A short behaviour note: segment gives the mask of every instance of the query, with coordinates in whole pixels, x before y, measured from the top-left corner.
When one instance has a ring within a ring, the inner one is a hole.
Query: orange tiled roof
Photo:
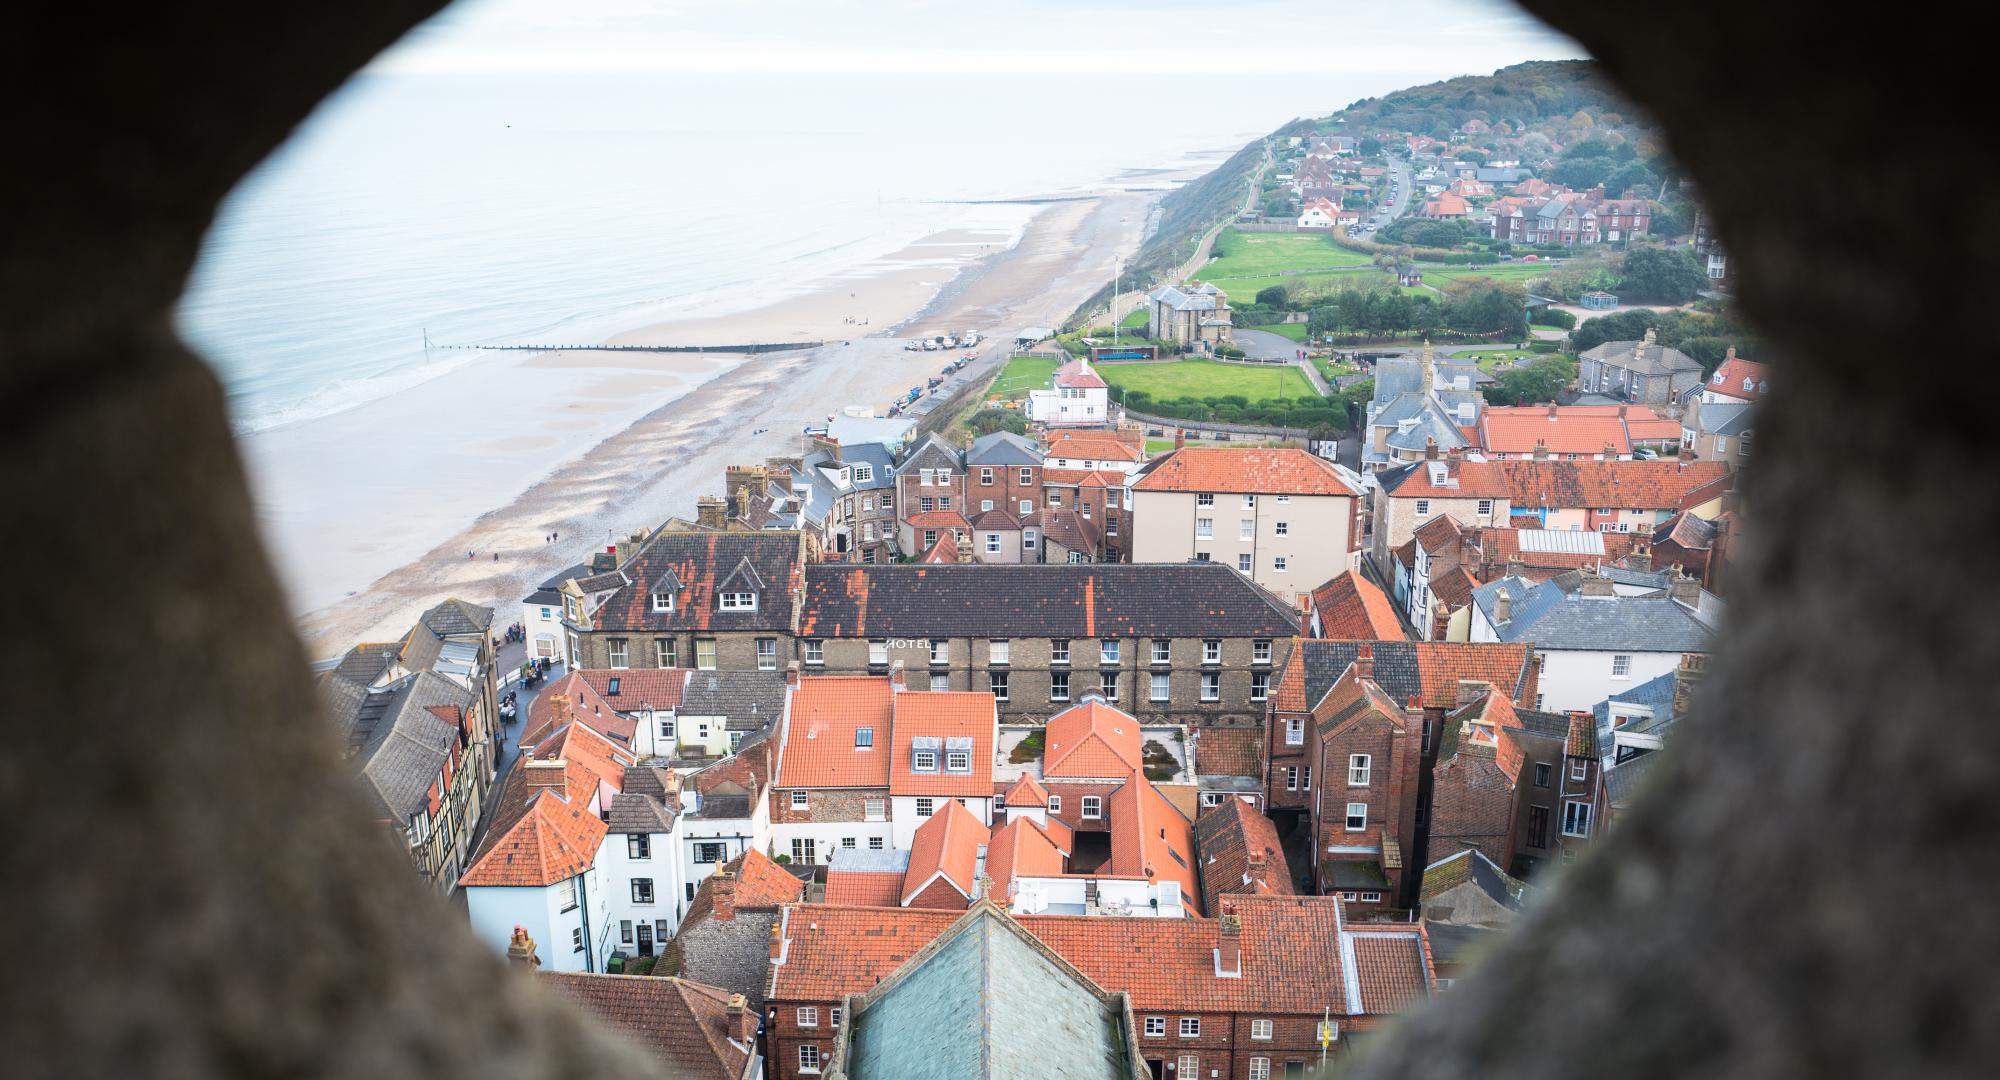
[[[585,725],[610,739],[626,750],[631,749],[636,731],[636,721],[620,715],[615,707],[604,699],[583,673],[572,673],[561,678],[539,693],[531,703],[521,745],[528,746],[547,740],[560,726],[574,721]],[[629,707],[637,708],[636,702]]]
[[[1766,365],[1734,356],[1727,357],[1704,385],[1705,390],[1744,400],[1753,400],[1763,397],[1768,383],[1768,369]],[[1748,391],[1743,390],[1743,382],[1747,379],[1752,383],[1752,389]]]
[[[757,848],[748,848],[720,869],[732,875],[734,882],[732,905],[735,910],[770,909],[800,900],[804,896],[805,883]],[[717,883],[717,875],[711,875],[702,881],[682,921],[683,928],[710,915],[713,909],[713,893]]]
[[[1299,639],[1294,638],[1287,663],[1271,693],[1271,708],[1276,711],[1293,712],[1303,712],[1310,708],[1311,703],[1306,700],[1306,693],[1304,672],[1305,664],[1305,651],[1300,645]]]
[[[936,542],[918,561],[925,564],[949,563],[954,564],[958,562],[959,553],[956,538],[956,534],[953,530],[947,529],[940,532]]]
[[[1455,485],[1433,485],[1426,463],[1416,463],[1387,494],[1395,498],[1507,498],[1517,510],[1540,508],[1678,509],[1690,494],[1728,478],[1728,466],[1719,462],[1639,461],[1455,460],[1444,462]]]
[[[1183,447],[1152,463],[1132,486],[1137,491],[1158,491],[1347,496],[1358,497],[1326,460],[1302,450]]]
[[[1037,781],[1033,776],[1023,773],[1006,791],[1003,801],[1003,806],[1016,807],[1046,807],[1049,795],[1046,788]]]
[[[993,790],[994,747],[996,736],[997,712],[993,694],[985,692],[908,692],[895,695],[893,710],[893,741],[889,787],[893,795],[991,797]],[[912,744],[916,737],[931,737],[939,741],[938,773],[918,773],[912,770]],[[972,739],[970,773],[946,773],[944,739],[960,737]]]
[[[1015,920],[1106,991],[1128,993],[1135,1011],[1184,1011],[1194,1004],[1215,1011],[1318,1017],[1327,1006],[1340,1017],[1389,1011],[1399,994],[1412,1000],[1429,992],[1429,964],[1419,928],[1370,924],[1352,932],[1383,937],[1389,946],[1370,946],[1357,954],[1358,995],[1350,995],[1341,955],[1344,926],[1337,897],[1265,897],[1247,895],[1227,898],[1240,920],[1242,977],[1220,978],[1214,969],[1221,923],[1210,918],[1140,919],[1066,916],[1018,916]],[[825,1002],[870,989],[963,915],[958,912],[796,905],[783,918],[784,958],[772,966],[769,998],[774,1001]],[[1414,939],[1415,948],[1395,948]]]
[[[1155,883],[1165,880],[1178,881],[1183,902],[1193,913],[1200,914],[1200,896],[1195,865],[1194,825],[1145,778],[1143,772],[1135,769],[1126,783],[1112,793],[1107,802],[1110,820],[1111,857],[1105,867],[1111,875],[1139,878]]]
[[[1046,830],[1029,817],[1021,817],[993,830],[988,843],[986,871],[992,882],[991,896],[1002,906],[1010,906],[1014,898],[1014,880],[1017,876],[1052,877],[1063,875],[1066,869],[1066,848],[1060,847]]]
[[[1140,721],[1100,700],[1091,700],[1071,707],[1048,719],[1045,725],[1045,744],[1042,777],[1095,778],[1123,777],[1142,767]]]
[[[885,870],[870,870],[862,871],[833,868],[828,871],[824,900],[827,904],[851,905],[892,908],[900,906],[905,877],[902,872]]]
[[[969,529],[970,524],[967,518],[961,513],[955,510],[935,510],[916,513],[905,518],[905,522],[915,528],[950,529]]]
[[[1432,642],[1413,642],[1426,706],[1449,708],[1456,704],[1458,683],[1463,680],[1487,682],[1507,693],[1522,681],[1523,670],[1529,670],[1528,683],[1522,691],[1522,700],[1533,702],[1535,694],[1531,647],[1525,644]]]
[[[1125,477],[1100,470],[1046,468],[1042,471],[1044,484],[1053,484],[1058,486],[1099,487],[1108,488],[1122,486]]]
[[[775,787],[782,788],[888,788],[890,778],[889,750],[895,695],[887,677],[822,677],[803,678],[791,697]],[[872,746],[856,747],[856,731],[864,727],[872,730]]]
[[[607,706],[626,711],[651,710],[671,710],[678,709],[692,670],[679,668],[634,668],[624,669],[586,669],[578,673]],[[610,692],[613,679],[618,681],[617,694]]]
[[[1204,903],[1210,912],[1218,913],[1221,896],[1234,894],[1291,895],[1291,877],[1279,838],[1272,820],[1243,800],[1232,797],[1202,815],[1196,824]],[[1259,857],[1258,865],[1252,866],[1252,853]]]
[[[1044,458],[1055,458],[1112,461],[1143,461],[1143,451],[1109,432],[1063,430],[1049,436]]]
[[[1356,570],[1349,570],[1316,589],[1310,596],[1319,620],[1322,637],[1345,640],[1399,640],[1405,637],[1402,625],[1385,593]]]
[[[1372,928],[1358,929],[1349,935],[1354,958],[1355,980],[1359,987],[1362,1012],[1371,1015],[1395,1014],[1420,1003],[1430,994],[1430,982],[1427,972],[1427,935],[1420,925],[1412,931],[1374,932]]]
[[[1087,360],[1080,358],[1069,361],[1053,374],[1054,385],[1062,387],[1079,388],[1107,388],[1107,383],[1090,368]]]
[[[594,731],[573,722],[524,752],[490,811],[492,815],[487,833],[459,882],[460,886],[513,886],[546,887],[590,868],[608,829],[602,813],[622,784],[624,769],[635,762],[629,753]],[[543,768],[530,768],[533,762],[561,762],[562,785],[542,788],[531,787],[530,775],[545,775]]]
[[[1625,425],[1619,416],[1617,406],[1530,407],[1488,407],[1481,418],[1479,444],[1494,453],[1533,453],[1539,446],[1551,453],[1600,454],[1609,450],[1615,454],[1630,454],[1630,444]]]
[[[932,816],[917,829],[913,837],[900,903],[907,905],[940,877],[962,894],[968,905],[977,888],[979,851],[989,840],[989,828],[954,798],[940,801]]]

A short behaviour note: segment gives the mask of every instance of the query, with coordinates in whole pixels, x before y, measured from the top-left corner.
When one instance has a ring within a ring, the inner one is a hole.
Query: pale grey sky
[[[1582,57],[1582,49],[1504,0],[1301,0],[1293,2],[1206,0],[995,0],[977,5],[896,0],[461,0],[376,60],[373,70],[407,72],[918,73],[1036,74],[1145,69],[1233,75],[1302,72],[1481,74],[1521,60]]]

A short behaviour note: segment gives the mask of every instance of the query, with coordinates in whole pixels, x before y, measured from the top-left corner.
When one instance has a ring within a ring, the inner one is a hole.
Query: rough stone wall
[[[770,931],[776,920],[776,911],[738,908],[732,920],[711,916],[682,927],[671,947],[680,958],[680,976],[745,995],[753,1007],[762,1008],[768,980]]]

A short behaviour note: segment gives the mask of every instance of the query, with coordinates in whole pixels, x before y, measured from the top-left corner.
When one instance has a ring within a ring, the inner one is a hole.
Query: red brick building
[[[1363,643],[1354,662],[1312,709],[1312,761],[1321,781],[1307,805],[1312,829],[1315,878],[1322,892],[1338,892],[1364,908],[1407,907],[1413,904],[1418,877],[1404,861],[1417,855],[1417,812],[1423,753],[1424,714],[1418,698],[1399,704],[1375,681],[1371,646]]]
[[[1244,896],[1228,897],[1222,918],[1168,919],[1017,916],[1016,922],[1104,991],[1127,994],[1138,1030],[1138,1049],[1157,1077],[1284,1077],[1289,1066],[1319,1061],[1323,1018],[1331,1015],[1328,1047],[1335,1057],[1352,1051],[1354,1042],[1432,994],[1433,975],[1427,936],[1420,925],[1347,926],[1335,897]],[[815,1076],[828,1060],[849,996],[865,993],[968,914],[802,904],[787,907],[772,938],[765,1030],[772,1076],[781,1080]]]

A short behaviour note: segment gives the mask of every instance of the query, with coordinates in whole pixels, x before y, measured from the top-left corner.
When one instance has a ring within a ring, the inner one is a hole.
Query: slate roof
[[[945,930],[883,984],[872,990],[846,1020],[850,1026],[845,1075],[856,1080],[963,1077],[1021,1080],[1062,1077],[1126,1080],[1145,1073],[1124,1036],[1122,1013],[1117,1001],[993,905],[982,905]]]
[[[1039,466],[1043,460],[1043,451],[1034,442],[1022,436],[1007,431],[996,431],[976,439],[965,455],[966,466]]]
[[[1311,593],[1312,607],[1319,618],[1320,637],[1339,640],[1400,640],[1406,637],[1402,624],[1385,593],[1358,570],[1350,570],[1322,585]]]
[[[1628,369],[1640,374],[1669,374],[1692,373],[1699,379],[1702,365],[1678,350],[1662,345],[1650,339],[1650,333],[1648,340],[1607,342],[1582,353],[1581,358]],[[1543,216],[1552,216],[1547,212],[1560,203],[1552,203],[1543,208]]]
[[[1369,924],[1365,930],[1346,929],[1337,897],[1265,897],[1244,895],[1228,899],[1241,921],[1242,977],[1217,977],[1215,962],[1221,920],[1209,918],[1165,919],[1018,916],[1013,919],[1106,990],[1127,993],[1135,1011],[1181,1012],[1197,1001],[1214,1011],[1319,1017],[1324,1006],[1345,1017],[1388,1007],[1395,992],[1423,996],[1430,991],[1430,965],[1419,927]],[[771,966],[771,1001],[830,1001],[875,986],[964,915],[935,911],[799,905],[788,908],[781,924],[784,958]],[[1360,932],[1404,939],[1410,949],[1356,949],[1351,963],[1343,959],[1351,936]]]
[[[537,605],[555,607],[561,604],[560,588],[565,581],[586,576],[590,573],[590,563],[579,563],[567,568],[542,582],[533,593],[523,599],[523,603]]]
[[[607,816],[607,827],[610,832],[627,833],[671,833],[679,813],[678,798],[668,792],[668,770],[645,766],[632,766],[625,769],[621,790],[612,797]]]
[[[1603,779],[1609,804],[1615,808],[1626,807],[1642,788],[1645,778],[1662,758],[1661,751],[1652,751],[1629,759],[1604,772]]]
[[[1613,726],[1611,714],[1613,704],[1640,705],[1652,710],[1652,717],[1629,720],[1623,730],[1642,731],[1659,731],[1671,726],[1674,720],[1673,709],[1676,672],[1667,672],[1597,703],[1592,709],[1598,734],[1598,752],[1600,758],[1610,758],[1615,752],[1615,732],[1622,729]]]
[[[1218,300],[1227,301],[1215,286],[1202,282],[1184,289],[1170,285],[1158,287],[1147,294],[1148,301],[1158,304],[1163,304],[1175,311],[1213,311],[1218,309]]]
[[[887,677],[852,677],[824,676],[803,678],[790,700],[774,787],[783,788],[888,788],[890,776],[889,752],[895,694]],[[871,746],[857,747],[857,732],[864,727],[871,731]]]
[[[1263,494],[1359,496],[1350,488],[1330,462],[1318,456],[1299,449],[1266,449],[1183,447],[1147,463],[1138,473],[1131,487],[1136,491],[1209,492]]]
[[[1293,649],[1293,663],[1299,665],[1305,710],[1317,704],[1356,658],[1362,643],[1371,646],[1374,682],[1399,703],[1416,696],[1426,708],[1455,708],[1459,680],[1484,681],[1496,686],[1515,701],[1533,701],[1535,678],[1532,649],[1520,644],[1392,641],[1353,642],[1306,640]]]
[[[538,972],[537,981],[638,1042],[675,1077],[690,1080],[741,1080],[755,1052],[755,1047],[733,1040],[728,1009],[732,994],[728,991],[682,978],[578,973]]]
[[[1567,580],[1560,578],[1534,585],[1519,577],[1505,577],[1474,590],[1474,601],[1502,641],[1530,643],[1539,649],[1608,652],[1707,652],[1713,631],[1693,610],[1665,595],[1588,597],[1566,589]],[[1510,593],[1510,617],[1506,623],[1494,623],[1494,599],[1503,587]]]
[[[814,564],[806,569],[806,603],[798,634],[805,637],[931,636],[1020,637],[1285,637],[1297,632],[1297,616],[1288,607],[1231,568],[1219,563],[1177,564],[869,565]]]
[[[1754,407],[1751,403],[1734,403],[1704,402],[1694,406],[1686,422],[1700,431],[1723,436],[1735,436],[1752,427]]]
[[[657,533],[623,569],[631,583],[617,588],[593,614],[594,626],[601,631],[654,632],[788,630],[791,622],[794,590],[799,579],[800,534],[792,531]],[[746,565],[762,586],[755,612],[719,611],[720,584],[733,576],[742,581]],[[675,591],[671,612],[653,611],[650,594],[663,587]]]
[[[432,709],[467,710],[476,704],[472,692],[432,672],[419,671],[386,692],[355,696],[352,683],[345,689],[328,688],[343,698],[351,698],[362,710],[355,715],[371,715],[368,738],[355,753],[354,762],[372,802],[383,817],[402,826],[427,803],[429,793],[452,758],[460,737],[461,725],[444,719]]]
[[[904,459],[895,469],[897,475],[915,475],[923,468],[946,468],[955,473],[963,473],[964,466],[959,453],[934,432],[929,432],[908,451]]]
[[[1270,819],[1240,798],[1225,798],[1221,804],[1200,815],[1196,823],[1197,848],[1204,910],[1218,914],[1221,897],[1226,894],[1291,895],[1291,877],[1279,837]],[[1262,855],[1262,864],[1253,871],[1249,861],[1252,851]]]
[[[772,722],[782,714],[786,688],[785,675],[774,671],[696,671],[689,674],[678,712],[685,716],[721,716],[727,718],[727,730],[751,730]]]

